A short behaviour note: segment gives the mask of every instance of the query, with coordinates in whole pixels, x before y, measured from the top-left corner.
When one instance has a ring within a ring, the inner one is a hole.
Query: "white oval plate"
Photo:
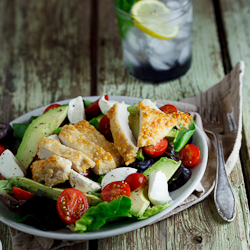
[[[172,200],[169,207],[157,214],[147,219],[140,221],[130,220],[128,217],[128,221],[118,222],[106,225],[99,230],[82,233],[81,234],[72,232],[67,228],[55,231],[42,231],[31,226],[20,223],[16,223],[14,220],[14,214],[12,213],[0,202],[0,221],[1,221],[11,227],[26,233],[33,235],[49,238],[65,240],[90,240],[104,238],[126,233],[142,227],[154,222],[156,220],[167,214],[179,205],[192,193],[204,174],[206,168],[208,155],[208,150],[206,141],[200,129],[196,126],[196,130],[193,136],[193,142],[200,150],[201,155],[200,160],[194,168],[191,167],[192,175],[189,181],[182,187],[170,193]],[[32,111],[12,121],[11,124],[16,123],[26,123],[31,116],[36,116],[41,115],[47,106],[45,106]],[[123,101],[127,104],[132,104],[137,103],[143,99],[123,96],[110,96],[110,100]],[[100,97],[98,96],[93,96],[89,97],[83,97],[84,100],[95,101]],[[70,100],[63,100],[56,103],[64,104],[68,104]],[[163,106],[159,104],[158,107]]]

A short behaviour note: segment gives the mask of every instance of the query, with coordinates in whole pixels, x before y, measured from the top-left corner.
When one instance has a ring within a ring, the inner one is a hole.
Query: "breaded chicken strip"
[[[180,128],[188,128],[190,122],[193,118],[190,114],[181,112],[176,113],[166,114],[161,111],[156,110],[144,105],[143,103],[139,102],[140,120],[140,128],[137,145],[139,147],[143,147],[147,146],[154,145],[159,141],[165,137],[174,126],[178,127],[181,125],[183,126]]]
[[[64,182],[69,179],[69,177],[71,169],[72,162],[59,156],[53,155],[46,159],[33,162],[31,166],[32,174],[32,178],[36,181],[40,183],[45,183],[45,185],[51,187]]]
[[[123,159],[115,147],[113,143],[107,140],[106,140],[105,136],[100,133],[94,126],[90,125],[88,121],[84,120],[83,120],[74,125],[78,131],[82,133],[86,138],[97,145],[101,147],[112,155],[115,161],[117,167],[122,166],[124,163]]]
[[[48,158],[49,156],[54,155],[60,156],[71,161],[72,163],[72,169],[73,169],[79,173],[84,173],[87,169],[92,168],[95,166],[95,162],[91,160],[91,159],[81,152],[65,146],[55,140],[44,137],[42,137],[42,138],[38,144],[38,157],[43,160],[44,159]]]
[[[72,125],[65,125],[59,134],[59,138],[62,143],[67,146],[73,148],[82,152],[88,157],[94,161],[96,165],[95,166],[92,170],[93,170],[95,174],[100,175],[108,173],[108,172],[113,169],[117,167],[116,166],[114,159],[111,154],[106,151],[101,147],[97,145],[89,140],[83,135]]]
[[[116,103],[108,112],[108,117],[110,120],[110,128],[113,136],[114,142],[114,144],[116,148],[123,158],[125,162],[125,165],[128,165],[132,163],[136,160],[136,156],[138,151],[138,147],[136,145],[136,141],[128,124],[128,119],[129,113],[128,113],[126,105],[123,103]]]

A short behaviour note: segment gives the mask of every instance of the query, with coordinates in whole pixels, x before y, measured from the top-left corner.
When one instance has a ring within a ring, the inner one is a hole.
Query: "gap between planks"
[[[98,0],[92,0],[91,3],[91,10],[90,21],[91,25],[90,32],[90,38],[91,62],[91,76],[90,85],[91,95],[97,95],[97,55],[98,49],[97,51],[98,45]]]
[[[216,20],[218,36],[219,38],[219,42],[221,49],[221,54],[223,65],[225,75],[226,74],[227,74],[232,70],[232,66],[229,54],[228,46],[226,36],[226,32],[225,32],[223,20],[221,8],[220,3],[221,5],[220,1],[214,0],[213,0],[214,10]]]

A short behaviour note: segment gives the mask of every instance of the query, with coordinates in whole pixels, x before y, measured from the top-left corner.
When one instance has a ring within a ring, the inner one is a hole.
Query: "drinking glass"
[[[167,0],[163,1],[155,0],[139,0],[144,2],[144,9],[156,4],[156,9],[148,14],[138,14],[142,5],[142,2],[136,11],[135,5],[138,5],[138,0],[113,0],[115,5],[115,10],[121,37],[123,56],[129,74],[140,80],[147,82],[159,83],[175,79],[185,74],[191,66],[192,56],[192,0]]]

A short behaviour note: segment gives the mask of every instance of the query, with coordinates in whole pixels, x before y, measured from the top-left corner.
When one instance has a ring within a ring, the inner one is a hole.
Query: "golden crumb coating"
[[[125,165],[128,165],[132,163],[136,160],[136,156],[138,151],[138,147],[135,145],[136,143],[135,139],[129,127],[128,122],[128,112],[125,104],[119,103],[117,103],[113,105],[113,106],[108,112],[108,117],[110,120],[110,127],[114,141],[114,144],[116,148],[123,158],[125,162]]]
[[[71,168],[72,162],[59,156],[53,155],[44,160],[39,160],[32,163],[31,168],[32,174],[32,178],[36,181],[40,183],[44,183],[47,186],[51,187],[64,182],[69,179]]]
[[[96,163],[95,167],[91,170],[93,170],[95,174],[100,175],[108,173],[112,169],[116,168],[116,165],[113,157],[110,153],[106,151],[101,147],[97,145],[89,140],[82,134],[72,125],[68,125],[64,125],[60,133],[59,134],[59,138],[62,143],[68,147],[70,147],[76,150],[78,150],[82,152],[88,157]]]
[[[147,146],[154,145],[160,140],[164,138],[169,132],[173,127],[184,128],[188,128],[190,122],[193,118],[190,114],[181,112],[176,113],[166,114],[160,111],[155,109],[151,109],[150,107],[144,105],[143,103],[139,102],[140,118],[141,119],[140,126],[140,130],[137,143],[137,147],[143,147]]]
[[[72,169],[73,169],[79,173],[84,173],[87,169],[92,168],[95,166],[95,162],[81,152],[65,146],[55,140],[44,137],[43,136],[38,144],[38,157],[41,159],[45,159],[52,155],[57,155],[69,160],[72,162]]]
[[[117,168],[118,166],[122,166],[124,163],[123,159],[120,154],[115,147],[113,143],[107,140],[106,140],[105,136],[100,133],[94,126],[90,125],[88,121],[84,120],[83,120],[74,125],[79,132],[83,134],[86,138],[97,145],[101,147],[112,155],[116,164]]]

